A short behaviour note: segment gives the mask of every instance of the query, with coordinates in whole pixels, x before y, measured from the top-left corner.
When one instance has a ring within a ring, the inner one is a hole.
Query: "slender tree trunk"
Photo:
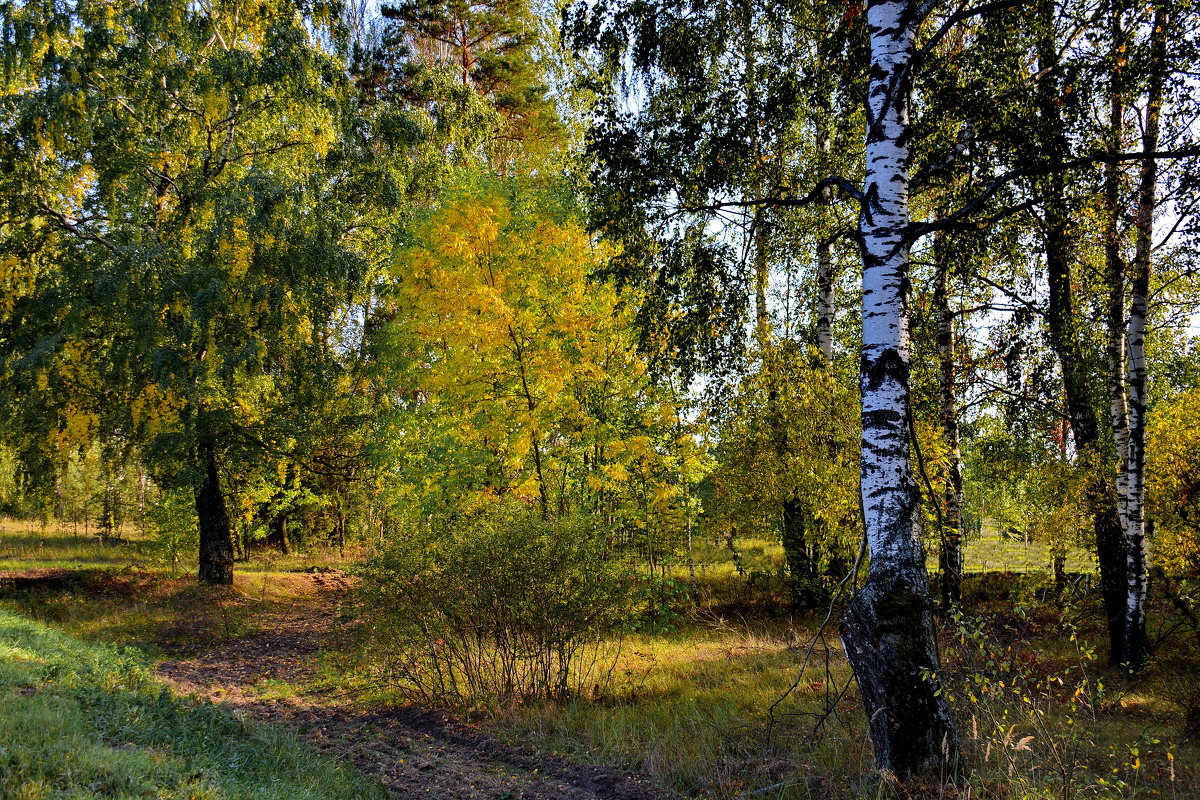
[[[233,581],[233,569],[234,559],[232,531],[223,494],[221,490],[214,443],[211,439],[202,439],[198,446],[202,479],[194,494],[199,526],[199,566],[198,575],[200,582],[215,585],[231,585]]]
[[[540,510],[543,519],[547,520],[551,519],[551,504],[543,468],[543,462],[536,420],[530,429],[530,440],[535,469],[538,481]],[[527,409],[533,418],[538,405],[531,392],[527,379],[523,345],[515,330],[509,324],[508,329],[510,338],[514,345],[514,352],[516,357],[523,394]]]
[[[1047,317],[1051,346],[1060,362],[1072,435],[1077,455],[1089,473],[1085,499],[1092,514],[1102,594],[1109,631],[1109,663],[1116,665],[1124,662],[1125,560],[1125,538],[1118,511],[1115,485],[1105,476],[1099,446],[1100,430],[1096,412],[1091,402],[1091,383],[1077,331],[1078,321],[1074,307],[1065,218],[1048,209],[1044,216],[1047,227],[1045,242],[1050,289],[1050,299]]]
[[[1128,338],[1129,366],[1129,420],[1127,458],[1127,566],[1125,633],[1125,654],[1130,670],[1140,669],[1145,663],[1145,606],[1147,589],[1146,526],[1144,486],[1145,476],[1146,392],[1147,374],[1144,347],[1147,324],[1158,166],[1156,159],[1148,159],[1142,164],[1139,182],[1136,224],[1136,247],[1133,263]],[[1150,82],[1143,137],[1143,152],[1157,151],[1164,91],[1167,5],[1160,2],[1155,11],[1151,42],[1154,70]]]
[[[1100,428],[1091,393],[1092,383],[1079,334],[1079,320],[1074,305],[1071,264],[1074,255],[1061,168],[1055,170],[1041,185],[1043,236],[1049,286],[1047,321],[1050,345],[1060,363],[1068,413],[1077,455],[1090,475],[1085,498],[1093,517],[1102,593],[1109,630],[1111,665],[1124,662],[1124,638],[1126,549],[1117,504],[1116,489],[1103,467],[1100,449]],[[1059,106],[1060,90],[1058,83],[1047,75],[1038,84],[1038,111],[1047,131],[1043,141],[1051,166],[1060,166],[1067,147]],[[1038,7],[1042,32],[1036,45],[1040,71],[1050,73],[1057,64],[1059,56],[1053,31],[1055,3],[1051,0],[1042,0]]]
[[[944,493],[943,539],[939,562],[941,577],[942,608],[947,610],[960,601],[963,564],[962,540],[963,472],[955,379],[954,316],[950,307],[949,292],[950,252],[943,234],[939,234],[934,243],[935,272],[934,299],[938,323],[939,381],[942,434],[949,458],[949,474]]]
[[[146,529],[146,506],[148,483],[148,478],[143,466],[138,464],[137,483],[138,524],[140,532],[145,533]]]
[[[834,328],[836,313],[836,289],[832,246],[837,236],[830,233],[830,214],[828,206],[834,201],[833,189],[827,189],[821,201],[822,205],[820,233],[827,234],[816,242],[817,293],[816,334],[817,345],[822,355],[826,368],[832,371],[834,354]],[[817,126],[817,145],[823,171],[831,168],[829,156],[832,148],[832,144],[827,122],[832,114],[831,92],[826,85],[818,105],[825,106],[818,111]],[[825,72],[823,64],[819,69],[824,76]]]
[[[1125,380],[1126,372],[1126,338],[1125,293],[1126,265],[1121,246],[1121,202],[1123,171],[1120,165],[1108,164],[1105,170],[1104,200],[1105,204],[1104,245],[1108,291],[1107,321],[1110,415],[1117,460],[1116,482],[1118,514],[1122,528],[1128,530],[1126,499],[1128,494],[1126,465],[1128,456],[1128,409]],[[1123,71],[1126,67],[1122,3],[1118,0],[1112,5],[1111,30],[1115,55],[1110,90],[1110,125],[1108,147],[1114,153],[1124,149],[1124,81]]]
[[[753,258],[755,337],[760,354],[764,354],[770,342],[771,331],[768,298],[770,257],[769,250],[769,210],[763,205],[756,210],[753,222]],[[756,30],[754,18],[754,4],[746,3],[742,10],[742,44],[745,63],[745,82],[747,115],[752,126],[750,147],[754,156],[764,163],[766,155],[761,137],[757,72]],[[768,182],[766,178],[760,175],[756,191],[761,197]]]
[[[817,299],[816,332],[817,344],[827,368],[832,368],[834,355],[834,335],[833,331],[836,309],[835,279],[831,243],[827,238],[817,242],[816,252],[817,266]]]
[[[816,607],[820,602],[815,553],[810,552],[804,512],[800,503],[795,498],[787,498],[782,505],[782,541],[786,564],[791,582],[792,603],[798,609],[810,609]]]
[[[904,778],[920,773],[950,770],[959,755],[957,735],[937,678],[939,659],[933,625],[933,606],[919,531],[919,496],[910,467],[909,340],[907,300],[909,240],[909,110],[917,5],[911,0],[874,0],[866,5],[872,64],[867,102],[866,170],[860,232],[863,261],[863,336],[861,361],[862,429],[861,496],[870,561],[867,580],[848,606],[840,634],[853,667],[868,719],[877,767]]]
[[[270,521],[271,531],[267,541],[268,544],[279,548],[281,554],[286,555],[290,555],[290,547],[287,536],[287,530],[288,518],[285,513],[279,513]]]
[[[767,296],[769,281],[769,260],[768,237],[764,227],[766,223],[766,214],[765,210],[760,213],[755,234],[754,274],[755,288],[755,331],[756,341],[761,353],[770,343],[771,334],[770,317]]]

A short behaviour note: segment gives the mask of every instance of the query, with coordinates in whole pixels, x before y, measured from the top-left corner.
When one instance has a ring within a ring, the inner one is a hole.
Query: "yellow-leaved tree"
[[[666,389],[651,382],[645,360],[638,354],[630,314],[611,285],[590,279],[610,254],[587,236],[568,191],[544,181],[531,179],[486,179],[449,190],[410,230],[409,242],[396,257],[390,323],[380,338],[377,360],[393,411],[386,421],[382,453],[395,478],[398,506],[422,513],[466,512],[502,500],[527,504],[548,520],[579,512],[594,517],[628,542],[655,549],[682,537],[682,469],[698,463],[691,433]]]
[[[1147,482],[1149,517],[1155,521],[1155,535],[1152,544],[1156,562],[1170,575],[1183,578],[1200,578],[1200,390],[1192,389],[1156,406],[1150,418],[1148,437],[1149,450]]]

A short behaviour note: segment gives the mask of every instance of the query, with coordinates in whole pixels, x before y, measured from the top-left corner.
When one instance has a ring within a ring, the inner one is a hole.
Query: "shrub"
[[[548,522],[524,510],[500,509],[417,526],[395,541],[360,569],[373,651],[382,657],[382,667],[402,692],[423,702],[480,705],[562,699],[597,692],[607,684],[618,649],[619,632],[632,600],[634,583],[628,566],[608,553],[599,527],[586,517],[574,516]]]
[[[178,572],[181,561],[195,553],[199,544],[199,535],[194,503],[190,490],[184,489],[165,490],[157,499],[147,504],[146,513],[154,534],[154,550],[157,560],[169,565],[172,572]]]

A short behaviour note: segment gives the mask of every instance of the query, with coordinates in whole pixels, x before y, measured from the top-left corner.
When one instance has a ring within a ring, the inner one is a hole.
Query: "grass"
[[[500,734],[589,761],[624,764],[648,773],[656,782],[702,798],[768,797],[778,800],[967,797],[996,800],[1101,798],[1200,797],[1200,747],[1184,731],[1189,706],[1200,706],[1200,694],[1190,677],[1198,656],[1190,640],[1179,636],[1165,641],[1151,670],[1133,681],[1102,665],[1097,649],[1085,644],[1099,639],[1098,606],[1030,603],[1036,579],[1000,601],[990,601],[968,577],[976,608],[960,627],[947,621],[941,628],[946,687],[961,734],[966,769],[951,787],[949,775],[909,795],[875,776],[861,706],[852,683],[829,717],[830,701],[845,685],[850,673],[835,632],[828,633],[802,676],[799,669],[818,620],[810,616],[767,622],[700,619],[670,635],[630,637],[619,665],[624,680],[601,700],[497,710],[489,723]],[[768,709],[791,688],[791,693],[769,716]]]
[[[154,683],[140,655],[107,646],[87,643],[0,609],[0,787],[0,797],[16,800],[156,797],[163,800],[215,798],[268,800],[302,798],[384,798],[383,791],[343,765],[318,757],[283,730],[253,725],[218,707],[179,700]]]
[[[82,570],[72,574],[66,588],[40,589],[5,593],[0,606],[81,638],[137,647],[150,656],[187,654],[253,632],[271,624],[272,619],[310,601],[311,585],[292,572],[235,573],[234,587],[210,587],[198,585],[192,577],[175,577],[162,572],[126,568]]]
[[[615,683],[595,699],[475,711],[471,716],[504,738],[593,762],[623,765],[646,772],[657,782],[700,798],[760,797],[787,800],[905,797],[874,773],[861,707],[851,684],[831,714],[829,702],[846,684],[850,674],[835,633],[830,630],[802,676],[799,669],[819,618],[788,615],[778,572],[782,553],[769,541],[740,542],[746,574],[739,575],[720,547],[698,568],[700,610],[685,611],[686,594],[663,595],[676,611],[660,615],[650,633],[630,634],[621,645]],[[1200,796],[1200,750],[1184,729],[1200,729],[1200,692],[1192,676],[1200,655],[1191,637],[1182,631],[1165,637],[1149,670],[1134,682],[1101,665],[1085,642],[1102,641],[1097,600],[1082,583],[1077,594],[1047,602],[1049,551],[990,536],[967,544],[968,572],[988,566],[1005,574],[968,574],[963,595],[971,616],[962,630],[946,621],[942,633],[946,685],[959,724],[967,768],[957,788],[936,781],[910,797],[1022,800],[1029,798],[1186,798]],[[287,557],[263,553],[250,564],[239,564],[234,590],[207,589],[159,572],[105,568],[73,591],[15,597],[4,604],[86,638],[136,644],[152,653],[182,649],[252,630],[276,613],[307,601],[291,569],[338,562],[302,553]],[[355,667],[356,653],[329,659],[317,680],[356,690],[363,704],[397,699]],[[1154,608],[1154,637],[1164,637],[1173,621],[1168,608]],[[131,739],[134,748],[106,747],[134,759],[159,750]],[[1086,555],[1076,550],[1068,555],[1067,571],[1090,573]],[[153,762],[130,761],[129,772],[159,775]],[[51,557],[76,545],[48,542],[41,547]],[[670,574],[686,588],[687,570],[676,567]],[[289,685],[276,688],[283,695],[307,689]]]
[[[870,772],[870,753],[860,721],[848,705],[829,720],[822,736],[809,735],[831,696],[843,686],[850,672],[838,649],[817,650],[819,669],[807,672],[807,680],[795,685],[804,652],[798,645],[813,621],[805,620],[798,629],[785,622],[749,624],[710,619],[668,635],[629,637],[617,669],[623,679],[601,700],[501,710],[492,722],[494,729],[545,749],[569,753],[584,760],[628,765],[689,796],[730,797],[775,785],[760,797],[807,797],[819,784],[823,792],[841,787],[855,797]],[[776,709],[773,726],[767,708],[795,687]]]
[[[6,607],[80,637],[139,647],[150,653],[179,653],[252,632],[273,614],[285,612],[297,604],[306,602],[309,584],[296,580],[296,571],[347,566],[358,553],[349,548],[344,559],[328,549],[287,555],[264,551],[255,552],[251,561],[237,563],[233,590],[199,586],[193,577],[194,563],[182,562],[173,571],[154,541],[127,527],[124,538],[104,541],[95,536],[76,535],[72,527],[55,524],[42,527],[37,522],[0,517],[0,571],[31,573],[35,571],[70,570],[65,586],[54,590],[4,591],[0,608]]]
[[[130,567],[168,571],[172,569],[181,574],[191,574],[196,568],[196,560],[185,558],[172,566],[166,549],[150,536],[128,525],[119,538],[102,539],[98,534],[83,535],[83,527],[54,522],[44,526],[35,521],[0,517],[0,571],[39,569],[119,568]],[[297,549],[287,556],[264,547],[251,553],[251,559],[236,564],[238,572],[283,572],[313,568],[346,566],[361,557],[362,547],[347,547],[344,557],[331,547]]]
[[[76,535],[70,531],[51,528],[42,531],[36,524],[7,520],[0,521],[0,570],[22,570],[26,569],[120,567],[152,564],[152,544],[142,540],[113,540],[106,542],[95,536]]]

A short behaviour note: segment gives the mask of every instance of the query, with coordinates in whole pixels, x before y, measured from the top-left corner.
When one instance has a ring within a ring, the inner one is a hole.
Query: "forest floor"
[[[287,726],[327,755],[351,761],[362,773],[379,780],[396,797],[434,797],[449,800],[480,798],[659,800],[675,796],[641,778],[607,767],[585,765],[534,750],[506,745],[492,736],[439,712],[409,707],[366,708],[321,684],[318,668],[322,653],[334,649],[346,634],[337,608],[348,583],[339,571],[287,575],[296,602],[256,618],[258,632],[216,642],[213,646],[159,663],[155,673],[178,692],[225,704],[268,724]],[[180,640],[179,631],[166,631],[167,639]]]
[[[0,607],[83,640],[138,647],[179,696],[214,702],[273,731],[297,735],[339,763],[348,763],[401,798],[625,798],[640,800],[685,796],[727,800],[751,795],[776,800],[838,800],[905,796],[878,781],[850,673],[832,626],[819,638],[822,614],[792,615],[766,573],[700,575],[700,604],[624,637],[610,685],[592,699],[473,712],[464,720],[408,705],[384,677],[378,642],[362,635],[344,602],[353,581],[340,570],[353,560],[310,551],[282,559],[265,554],[237,569],[234,588],[205,587],[148,561],[119,562],[124,545],[91,545],[72,537],[0,536]],[[1200,642],[1160,597],[1154,607],[1155,661],[1145,675],[1131,680],[1104,665],[1099,598],[1087,582],[1073,581],[1066,595],[1049,591],[1047,575],[1032,572],[971,575],[964,585],[964,617],[940,621],[943,665],[971,774],[920,796],[1013,800],[1019,797],[1200,798],[1200,693],[1194,678]],[[743,556],[769,562],[772,552],[746,547]]]

